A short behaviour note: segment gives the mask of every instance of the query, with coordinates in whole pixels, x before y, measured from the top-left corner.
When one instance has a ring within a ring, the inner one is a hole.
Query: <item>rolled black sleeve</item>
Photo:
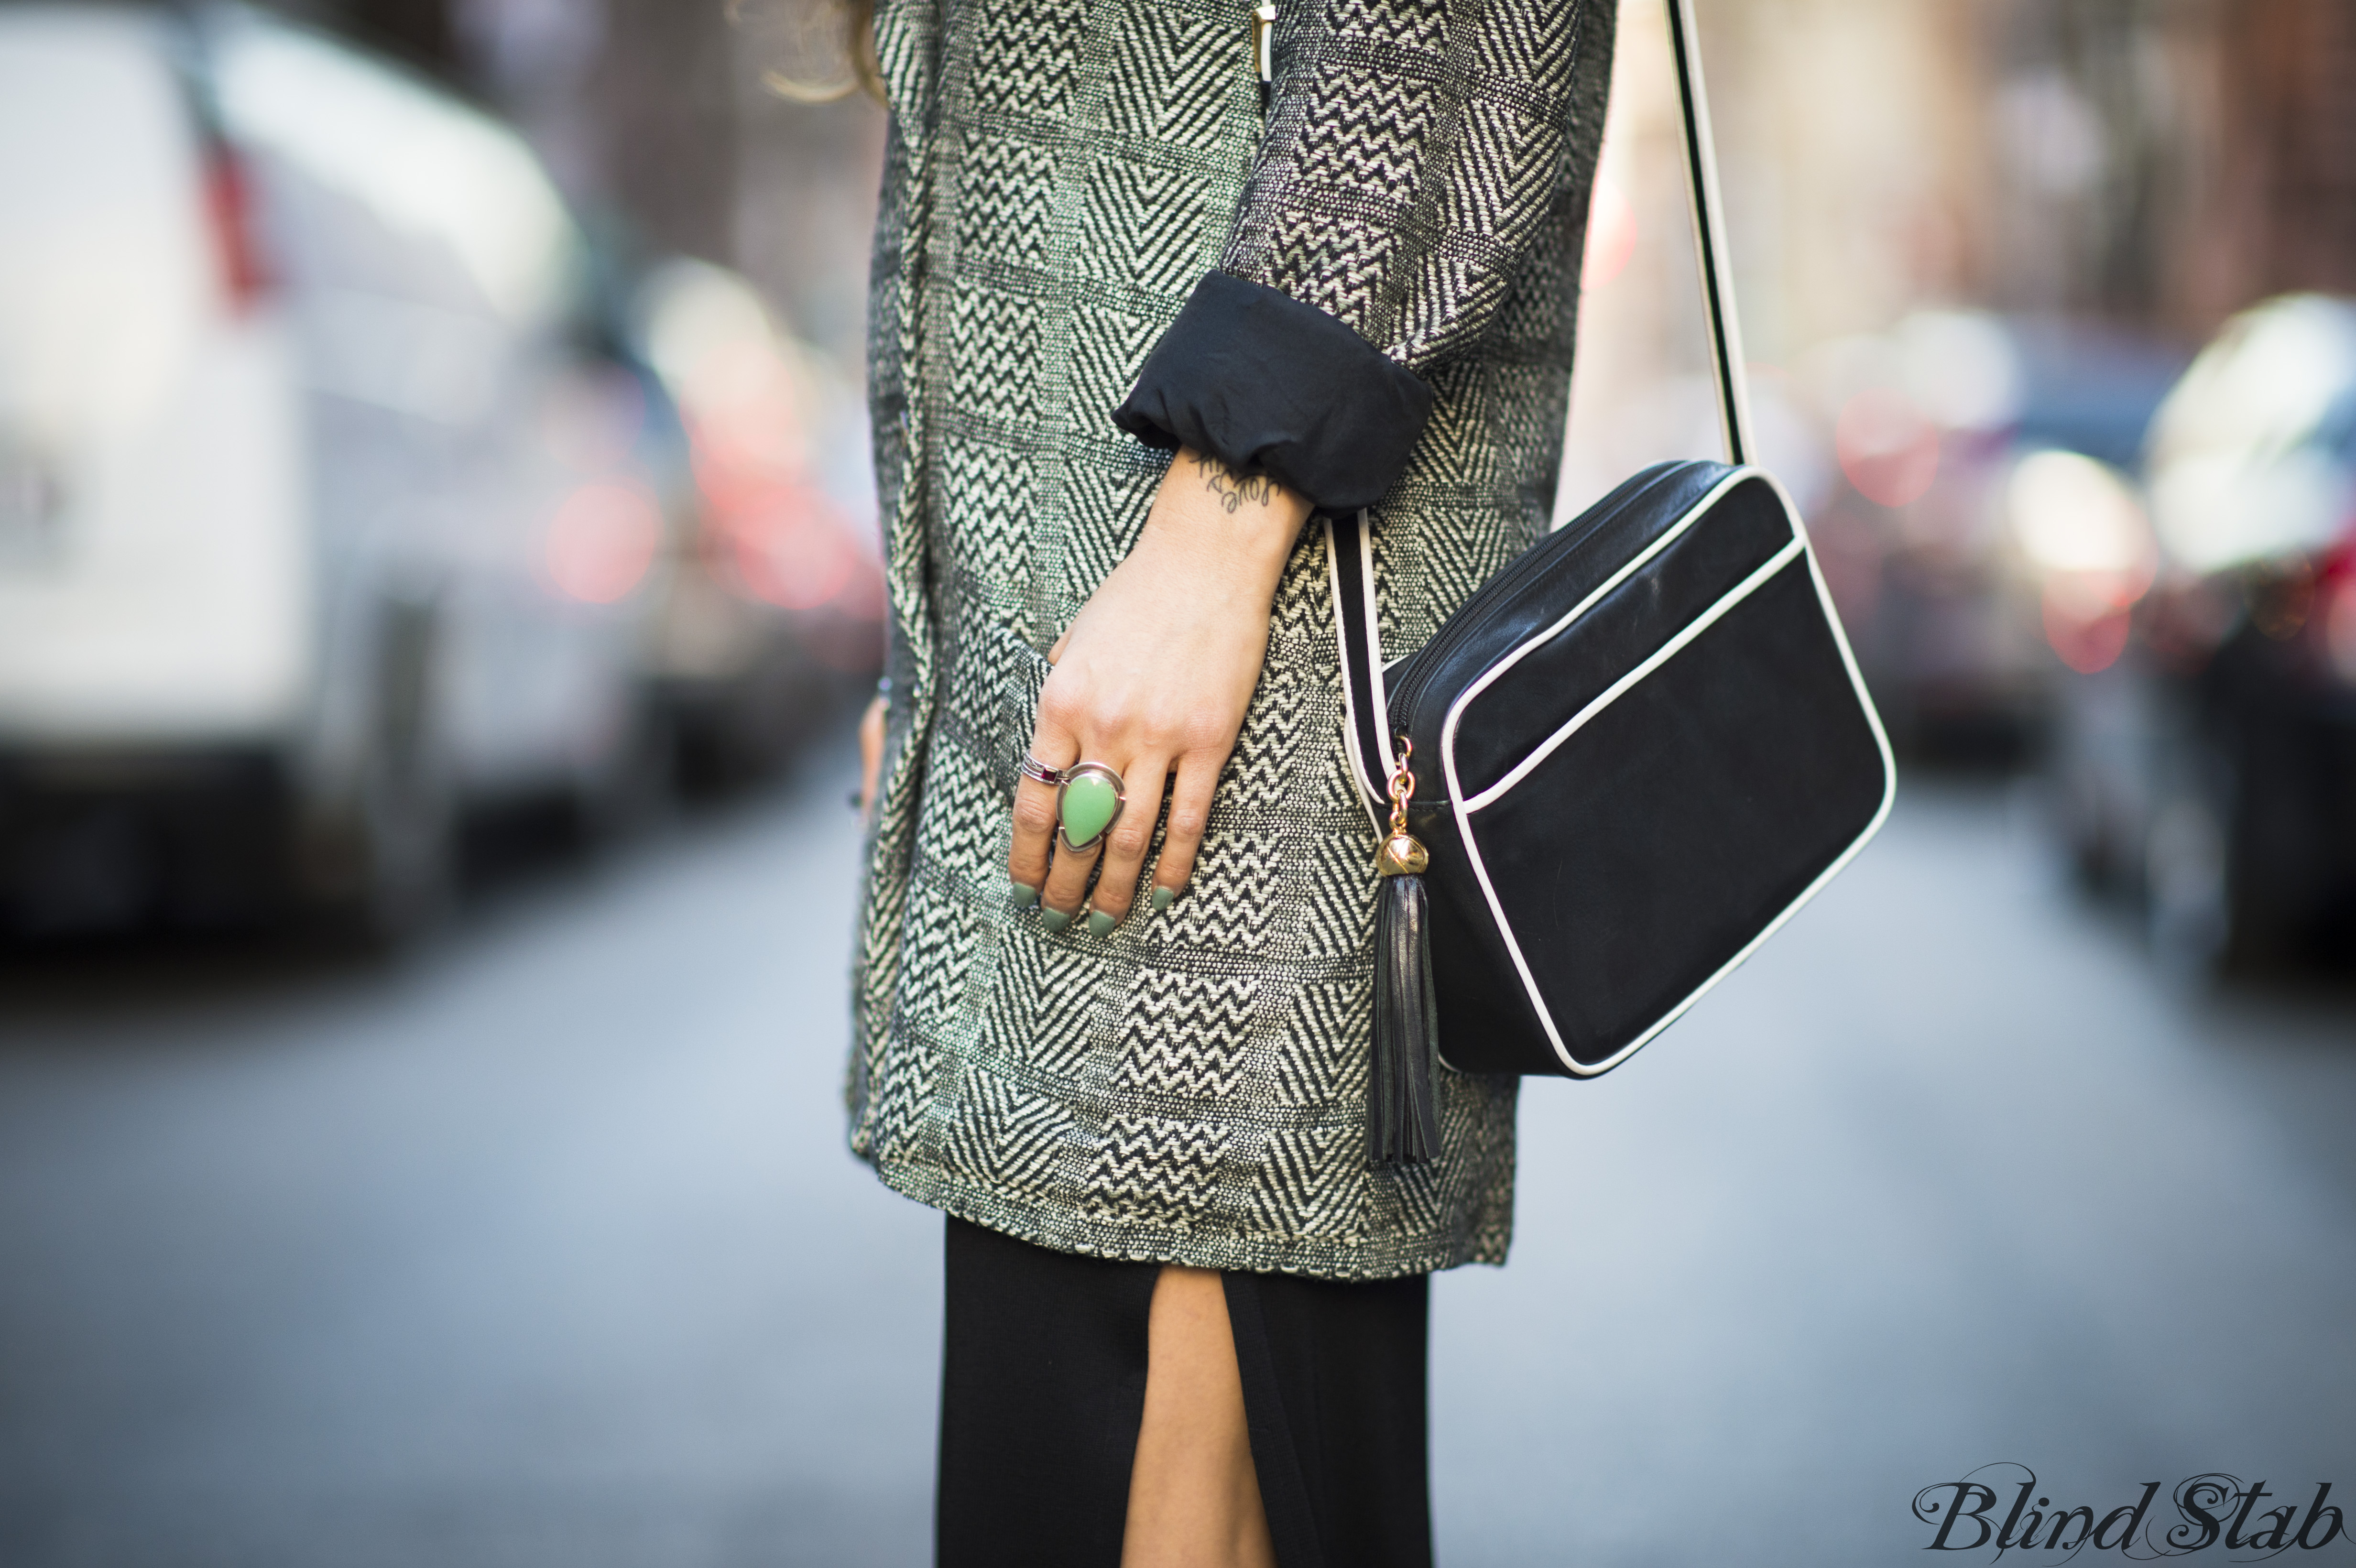
[[[1214,272],[1204,278],[1142,368],[1138,383],[1112,417],[1122,429],[1156,447],[1193,447],[1240,470],[1264,471],[1326,510],[1343,511],[1373,505],[1396,483],[1430,413],[1431,393],[1424,382],[1333,315],[1268,285]]]

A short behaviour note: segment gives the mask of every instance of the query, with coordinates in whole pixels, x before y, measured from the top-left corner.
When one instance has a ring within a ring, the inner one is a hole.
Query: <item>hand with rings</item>
[[[1061,932],[1088,902],[1087,930],[1108,936],[1130,912],[1167,784],[1170,817],[1153,876],[1152,908],[1165,909],[1189,880],[1218,777],[1234,748],[1265,656],[1275,588],[1310,508],[1308,501],[1264,475],[1239,475],[1215,459],[1182,449],[1167,471],[1137,544],[1098,587],[1055,645],[1016,796],[1009,872],[1017,905],[1040,904],[1042,923]],[[1087,880],[1102,859],[1092,899]]]

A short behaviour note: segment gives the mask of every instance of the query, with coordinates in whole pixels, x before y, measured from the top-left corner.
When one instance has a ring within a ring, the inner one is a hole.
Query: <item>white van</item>
[[[314,32],[254,13],[0,4],[0,930],[245,920],[294,894],[398,933],[434,911],[447,882],[455,821],[473,802],[560,790],[592,801],[632,777],[644,752],[637,646],[669,526],[645,452],[648,411],[642,385],[586,346],[583,246],[545,173],[512,132],[418,79]]]

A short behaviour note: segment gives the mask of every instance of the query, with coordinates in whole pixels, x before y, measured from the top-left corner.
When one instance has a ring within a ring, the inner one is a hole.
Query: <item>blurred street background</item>
[[[814,90],[842,77],[841,40],[798,0],[342,0],[270,9],[0,3],[0,1563],[9,1568],[915,1564],[928,1559],[940,1222],[881,1189],[841,1148],[844,987],[858,848],[848,729],[875,675],[882,603],[859,359],[882,111]],[[1894,1564],[1931,1543],[1916,1494],[1984,1467],[2094,1515],[2206,1471],[2356,1504],[2356,8],[2311,0],[1698,0],[1765,458],[1796,496],[1902,761],[1898,810],[1856,866],[1662,1042],[1601,1083],[1529,1085],[1515,1263],[1436,1282],[1433,1430],[1440,1559],[1451,1565]],[[1713,450],[1658,0],[1624,0],[1559,512],[1568,517],[1641,463]]]

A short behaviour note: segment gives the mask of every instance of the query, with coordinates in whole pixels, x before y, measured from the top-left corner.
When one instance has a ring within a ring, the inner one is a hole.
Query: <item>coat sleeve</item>
[[[1216,272],[1205,278],[1151,355],[1115,420],[1145,440],[1205,449],[1234,465],[1264,468],[1332,510],[1372,504],[1397,479],[1430,410],[1426,374],[1478,344],[1509,292],[1517,264],[1552,214],[1568,151],[1582,54],[1610,48],[1613,0],[1279,0],[1275,80],[1264,133]]]

